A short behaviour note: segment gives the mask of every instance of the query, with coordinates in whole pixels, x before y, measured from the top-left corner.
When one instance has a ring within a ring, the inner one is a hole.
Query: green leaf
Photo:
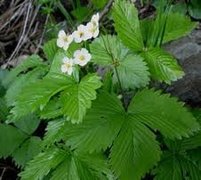
[[[148,85],[150,79],[149,78],[149,73],[148,68],[146,65],[146,64],[140,56],[131,54],[130,55],[126,55],[128,56],[121,62],[120,60],[120,65],[118,66],[117,67],[118,76],[116,72],[114,74],[114,82],[117,83],[118,83],[118,78],[117,78],[119,76],[120,81],[123,88],[127,89],[132,88],[132,89],[144,87],[147,85]]]
[[[116,173],[122,180],[139,179],[158,161],[159,161],[161,152],[160,153],[160,148],[158,142],[156,141],[154,133],[153,133],[145,126],[134,118],[130,117],[129,119],[129,116],[127,120],[124,124],[120,133],[115,141],[110,154],[111,162],[112,166]]]
[[[44,44],[43,49],[43,51],[47,58],[50,62],[53,61],[54,57],[58,50],[58,48],[56,44],[56,39],[52,39],[54,40],[51,40]]]
[[[141,57],[135,54],[125,47],[116,36],[111,36],[107,35],[100,38],[99,38],[92,43],[90,47],[92,55],[92,61],[99,65],[111,67],[113,69],[114,75],[113,77],[114,83],[117,83],[117,77],[119,75],[120,80],[121,84],[124,89],[132,88],[133,89],[137,88],[144,87],[149,83],[149,73],[146,64]]]
[[[178,13],[185,15],[187,12],[187,7],[186,3],[181,3],[183,2],[179,3],[179,2],[175,4],[174,5],[171,10],[173,11],[171,12]]]
[[[155,170],[155,173],[156,175],[154,179],[157,180],[171,180],[169,179],[181,180],[186,179],[199,180],[201,176],[201,170],[196,163],[187,157],[183,154],[179,154],[174,152],[165,152],[162,159],[158,166]]]
[[[56,98],[52,99],[49,102],[40,113],[40,118],[43,119],[54,119],[62,115],[63,114],[62,111],[62,107],[61,107],[62,105],[60,99]]]
[[[39,109],[42,110],[50,100],[53,96],[71,86],[74,82],[71,78],[67,77],[64,75],[59,74],[55,74],[33,83],[27,86],[22,90],[24,94],[20,94],[15,103],[15,106],[11,111],[15,120],[27,115],[28,113],[33,112],[34,112]]]
[[[113,17],[115,24],[115,28],[119,36],[125,45],[131,49],[135,51],[142,51],[143,47],[144,47],[143,42],[142,34],[141,33],[139,21],[138,16],[138,12],[137,10],[132,3],[126,0],[116,0],[114,3],[113,10],[112,8]]]
[[[92,61],[97,64],[103,66],[113,66],[115,63],[115,61],[119,61],[121,58],[121,62],[124,59],[129,52],[129,49],[124,46],[116,36],[106,35],[104,36],[103,36],[94,40],[90,46],[90,48],[92,56]]]
[[[144,52],[142,55],[145,59],[146,63],[147,62],[152,78],[161,82],[165,82],[169,84],[172,82],[170,81],[175,81],[183,77],[184,73],[174,57],[163,50],[159,48],[152,48],[154,49],[150,49]]]
[[[189,13],[193,18],[197,19],[201,19],[201,4],[199,0],[192,0],[190,1],[189,1],[187,5],[188,5],[188,9]]]
[[[104,158],[101,154],[89,154],[91,155],[86,154],[82,154],[72,153],[72,154],[68,156],[68,158],[60,164],[52,174],[51,180],[55,180],[59,179],[64,180],[76,180],[80,179],[87,180],[93,180],[91,179],[98,180],[106,180],[105,174],[109,174],[110,172],[108,169],[106,162]]]
[[[192,22],[190,18],[186,16],[179,13],[170,13],[167,18],[167,21],[164,35],[163,42],[164,43],[166,43],[170,41],[175,40],[184,36],[188,35],[197,25],[197,23],[196,22]]]
[[[3,97],[4,96],[6,91],[6,87],[4,86],[3,82],[5,78],[8,74],[9,71],[5,69],[1,69],[0,67],[0,97]]]
[[[133,114],[134,117],[138,119],[143,123],[149,126],[153,129],[156,129],[160,131],[164,136],[172,139],[176,138],[181,139],[182,135],[184,137],[190,137],[188,136],[194,133],[192,132],[198,131],[200,127],[199,123],[197,123],[195,118],[194,117],[187,109],[188,108],[183,107],[184,104],[177,101],[177,99],[172,97],[170,98],[169,94],[161,94],[161,92],[152,90],[145,89],[142,91],[138,92],[134,98],[133,99],[129,106],[129,113]]]
[[[94,6],[98,9],[100,9],[104,7],[108,1],[109,0],[91,0]]]
[[[81,44],[79,44],[72,42],[68,49],[68,51],[66,52],[60,49],[60,51],[59,49],[55,55],[54,55],[50,69],[50,70],[47,76],[51,76],[51,75],[56,73],[57,74],[63,74],[61,70],[61,66],[63,63],[63,58],[66,57],[70,57],[68,58],[72,57],[75,51],[76,50],[80,48],[81,46]]]
[[[189,138],[185,138],[179,142],[178,142],[183,150],[194,149],[198,147],[201,147],[201,131],[199,131],[199,132]]]
[[[5,121],[8,114],[9,114],[9,110],[6,104],[6,102],[5,98],[0,98],[0,122],[3,121]]]
[[[90,152],[104,150],[111,147],[110,161],[116,174],[121,179],[139,179],[144,176],[146,172],[154,166],[159,160],[161,152],[157,141],[153,132],[157,130],[162,133],[165,137],[173,139],[183,137],[187,137],[199,129],[199,125],[191,114],[184,108],[182,103],[177,102],[174,98],[170,98],[169,95],[162,95],[159,91],[155,92],[152,90],[145,89],[145,90],[138,92],[132,101],[128,108],[128,112],[125,112],[119,100],[115,97],[104,92],[94,101],[91,109],[87,113],[82,124],[77,125],[67,124],[63,126],[63,140],[65,139],[67,144],[74,150],[81,151],[86,151]]]
[[[44,146],[42,147],[48,147],[52,145],[56,142],[59,142],[63,137],[63,133],[65,129],[65,120],[63,119],[57,119],[59,120],[50,121],[47,126],[46,131],[42,145]]]
[[[180,164],[178,156],[175,156],[171,153],[167,152],[163,154],[162,159],[158,166],[157,167],[154,172],[156,175],[154,179],[157,180],[168,180],[172,179],[177,180],[182,180],[183,176],[180,166]]]
[[[28,114],[28,115],[22,118],[18,121],[14,123],[17,128],[18,128],[24,132],[30,135],[38,128],[40,121],[40,119],[34,114]]]
[[[168,12],[167,11],[163,12],[159,11],[155,19],[145,19],[140,22],[144,43],[145,41],[145,45],[147,48],[156,47],[160,47],[162,43],[166,43],[170,41],[175,40],[182,37],[187,35],[196,27],[197,23],[191,21],[190,18],[180,13]]]
[[[200,168],[201,170],[201,152],[200,154],[201,150],[201,147],[194,149],[188,151],[187,154],[188,152],[188,157],[194,161]]]
[[[71,10],[71,14],[77,19],[75,20],[82,22],[88,15],[89,17],[89,13],[90,11],[89,7],[83,6],[81,6],[77,8],[72,11]]]
[[[120,130],[123,120],[124,116],[124,110],[119,99],[114,96],[112,96],[107,93],[102,92],[93,103],[92,108],[88,112],[84,119],[83,123],[77,125],[67,124],[65,125],[63,133],[63,137],[67,140],[67,144],[71,146],[72,150],[78,148],[79,150],[91,152],[96,151],[100,151],[101,149],[105,150],[112,145],[115,138]],[[61,130],[58,131],[61,132]]]
[[[0,157],[7,157],[11,155],[21,144],[27,137],[26,135],[16,128],[10,125],[2,124],[0,124],[0,146],[1,144],[0,153]]]
[[[43,179],[46,175],[51,175],[51,180],[57,180],[55,179],[66,180],[75,180],[84,179],[89,180],[93,179],[96,180],[101,179],[106,179],[105,175],[110,173],[110,170],[108,170],[107,164],[104,158],[101,154],[90,154],[92,155],[78,153],[74,152],[70,152],[68,149],[64,150],[52,147],[44,152],[41,153],[28,163],[28,166],[25,167],[25,169],[20,175],[22,178],[22,180],[28,179],[29,180]]]
[[[100,88],[102,84],[101,85],[100,79],[101,78],[94,74],[89,74],[83,78],[79,84],[75,84],[71,86],[62,93],[61,99],[63,102],[63,111],[64,115],[68,117],[68,120],[71,120],[72,123],[78,123],[82,122],[84,115],[85,117],[86,111],[86,110],[90,108],[91,106],[91,101],[95,99],[96,99],[96,89]]]
[[[46,70],[39,67],[38,67],[34,69],[25,74],[23,74],[17,77],[10,85],[7,91],[5,96],[6,100],[8,106],[13,106],[16,101],[16,100],[18,97],[22,92],[23,88],[30,84],[34,82],[44,75]]]
[[[5,69],[1,69],[0,67],[0,82],[2,82],[8,74],[9,72],[9,71]]]
[[[30,56],[25,60],[19,64],[16,68],[12,69],[8,75],[8,77],[7,75],[3,82],[3,85],[7,87],[12,82],[16,79],[16,75],[17,77],[20,73],[25,72],[30,68],[41,67],[45,67],[47,66],[43,63],[41,58],[37,55],[34,55]]]
[[[0,98],[4,96],[6,92],[6,90],[2,84],[0,80]]]
[[[39,137],[33,136],[32,137],[24,142],[17,150],[12,153],[12,156],[14,160],[18,166],[24,167],[27,162],[29,161],[40,152],[41,148],[40,147],[41,143],[41,139]]]
[[[40,153],[36,156],[35,156],[33,160],[29,161],[27,167],[26,165],[25,170],[20,173],[21,179],[24,180],[34,180],[43,179],[50,171],[50,170],[55,168],[66,158],[68,154],[63,150],[53,147],[52,148]]]
[[[62,61],[65,56],[66,58],[66,56],[62,51],[61,53],[60,51],[56,53],[53,59],[53,61],[51,65],[50,70],[48,74],[48,75],[55,74],[55,73],[58,74],[63,74],[61,70],[61,66],[63,62]]]

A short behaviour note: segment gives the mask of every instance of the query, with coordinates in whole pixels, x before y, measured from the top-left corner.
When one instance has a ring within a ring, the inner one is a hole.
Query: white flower
[[[68,35],[63,31],[65,30],[60,30],[62,31],[59,31],[57,42],[57,46],[64,49],[65,50],[67,50],[69,46],[73,40],[73,39],[72,35]]]
[[[87,32],[87,27],[83,25],[80,25],[80,27],[79,25],[77,29],[74,33],[73,31],[73,35],[74,41],[77,43],[81,43],[79,42],[85,41],[89,39],[90,39],[90,35],[88,31]]]
[[[94,25],[92,22],[88,22],[90,23],[87,23],[87,29],[89,33],[91,38],[94,37],[92,38],[96,38],[99,34],[99,27]]]
[[[61,71],[64,73],[68,73],[66,74],[71,75],[73,71],[73,66],[74,62],[73,64],[73,59],[70,59],[66,57],[63,58],[63,63],[61,67]]]
[[[88,51],[87,49],[83,48],[80,50],[76,50],[74,53],[74,63],[76,64],[80,64],[78,65],[83,66],[87,64],[91,59],[91,55]]]
[[[99,13],[98,13],[94,15],[93,15],[91,19],[91,23],[98,28],[99,24]]]

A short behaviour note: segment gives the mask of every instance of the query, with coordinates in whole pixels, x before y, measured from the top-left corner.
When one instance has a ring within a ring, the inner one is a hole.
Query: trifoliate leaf
[[[139,21],[138,16],[138,12],[136,8],[135,9],[134,4],[126,0],[116,0],[114,3],[113,10],[112,8],[113,17],[115,24],[115,29],[123,42],[126,46],[135,51],[142,51],[143,47],[144,47],[143,43],[143,39],[141,33]]]
[[[27,136],[18,129],[10,125],[2,124],[0,124],[0,146],[1,144],[0,153],[0,157],[6,157],[10,156],[13,152],[14,151],[20,146],[27,137]]]
[[[99,65],[107,66],[113,69],[114,74],[113,78],[115,83],[117,83],[119,77],[122,87],[125,89],[131,88],[133,89],[137,88],[144,87],[148,84],[149,80],[149,75],[148,68],[145,63],[141,57],[135,54],[125,47],[116,36],[111,36],[107,35],[100,38],[94,41],[91,45],[92,60]]]
[[[78,84],[75,84],[71,86],[62,93],[61,99],[63,102],[63,112],[68,118],[69,121],[70,119],[72,123],[78,123],[82,122],[84,115],[85,117],[86,111],[86,110],[90,108],[91,106],[91,101],[96,99],[96,89],[100,88],[102,84],[101,85],[100,79],[101,78],[94,74],[89,74],[83,78]]]
[[[176,101],[175,98],[170,98],[169,95],[161,95],[160,91],[155,91],[146,89],[145,90],[138,92],[132,101],[128,108],[128,112],[124,111],[119,100],[115,97],[104,92],[93,103],[92,108],[87,113],[82,124],[76,125],[68,124],[64,126],[63,139],[65,139],[67,144],[71,146],[72,149],[77,149],[77,151],[88,151],[90,152],[104,150],[108,147],[111,148],[110,161],[114,170],[116,175],[120,177],[120,179],[133,179],[131,178],[139,179],[143,177],[147,171],[153,167],[159,160],[161,154],[158,142],[156,140],[153,132],[157,130],[162,133],[166,137],[172,139],[186,137],[199,129],[199,125],[191,114],[187,109],[183,107],[183,104]]]
[[[172,82],[170,81],[175,81],[183,77],[184,73],[181,68],[178,64],[175,58],[171,55],[159,48],[152,48],[154,49],[150,49],[143,53],[142,55],[145,59],[149,68],[152,78],[161,82],[165,82],[169,84]]]

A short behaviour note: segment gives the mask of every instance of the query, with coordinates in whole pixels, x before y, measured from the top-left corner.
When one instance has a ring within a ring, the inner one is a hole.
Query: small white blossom
[[[66,57],[63,58],[63,63],[61,67],[61,71],[64,73],[68,73],[66,74],[71,75],[73,71],[73,66],[74,62],[73,64],[73,59],[70,59]]]
[[[77,43],[81,43],[79,42],[85,41],[89,39],[90,39],[90,35],[88,31],[87,32],[87,27],[83,25],[80,25],[80,27],[79,25],[77,29],[74,33],[73,31],[73,35],[74,41]]]
[[[100,19],[99,14],[98,12],[97,14],[93,15],[91,19],[91,23],[94,23],[92,24],[98,28],[99,24],[99,17]]]
[[[62,31],[59,31],[57,42],[57,46],[64,49],[65,50],[67,50],[69,46],[73,40],[73,39],[72,35],[68,35],[63,31],[65,30],[60,30]]]
[[[99,34],[99,27],[95,26],[94,25],[92,22],[89,22],[87,25],[87,29],[90,35],[90,38],[93,38],[91,37],[96,38]]]
[[[76,64],[80,64],[78,65],[83,66],[87,64],[91,59],[91,55],[88,51],[87,49],[83,48],[80,50],[76,50],[74,53],[74,63]]]

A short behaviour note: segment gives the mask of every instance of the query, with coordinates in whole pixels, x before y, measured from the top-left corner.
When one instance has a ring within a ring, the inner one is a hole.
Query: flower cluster
[[[80,25],[78,26],[76,31],[75,31],[71,34],[66,34],[64,30],[61,30],[58,35],[57,44],[58,47],[62,48],[66,51],[69,47],[70,45],[73,41],[76,43],[81,43],[82,41],[86,41],[90,39],[95,38],[98,36],[99,32],[99,13],[93,15],[90,22],[89,22],[85,25]],[[63,59],[63,63],[61,67],[61,71],[64,73],[68,73],[66,74],[71,75],[73,71],[73,66],[77,64],[77,65],[84,66],[91,60],[91,55],[88,51],[87,49],[83,48],[80,50],[76,50],[74,53],[73,58],[70,58],[66,57]]]
[[[89,53],[87,49],[83,48],[80,50],[76,50],[74,53],[74,54],[73,58],[64,57],[63,59],[63,63],[61,67],[61,71],[64,73],[68,73],[66,74],[71,75],[73,71],[73,67],[76,63],[77,64],[81,66],[84,66],[89,62],[91,58],[91,54]]]

